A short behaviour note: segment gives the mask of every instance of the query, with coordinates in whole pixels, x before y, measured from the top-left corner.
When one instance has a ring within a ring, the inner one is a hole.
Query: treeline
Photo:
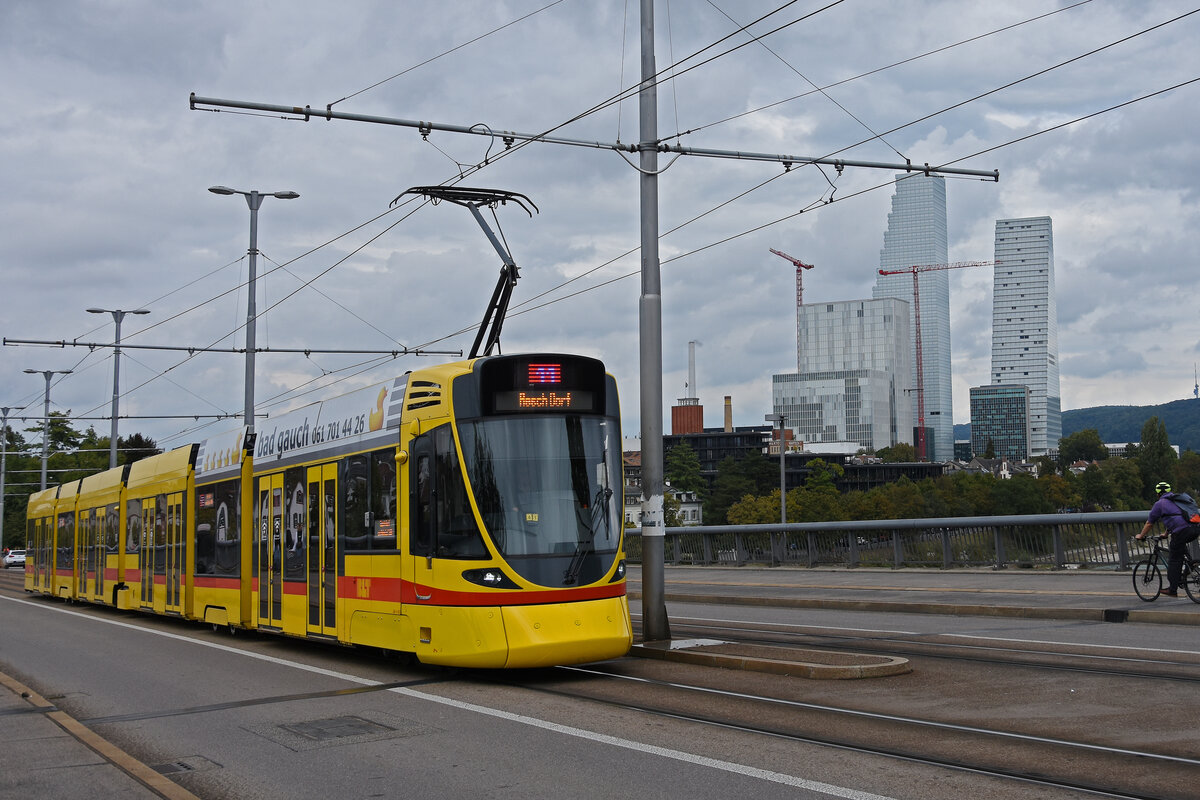
[[[1154,499],[1153,485],[1165,479],[1177,490],[1200,496],[1200,454],[1187,450],[1178,458],[1167,443],[1166,428],[1157,417],[1145,422],[1140,443],[1127,458],[1110,458],[1096,430],[1084,430],[1060,440],[1061,465],[1045,458],[1039,461],[1039,478],[1021,474],[1008,479],[959,472],[915,482],[903,477],[891,484],[866,491],[840,492],[836,485],[844,472],[841,465],[815,460],[806,465],[809,475],[803,486],[786,493],[788,522],[978,516],[1148,509]],[[721,464],[711,490],[701,475],[698,458],[684,443],[669,451],[664,472],[673,487],[698,493],[704,500],[704,524],[756,524],[780,521],[779,464],[757,453],[739,461],[728,459]],[[1088,461],[1088,467],[1077,474],[1068,467],[1077,461]]]
[[[23,547],[25,543],[25,513],[28,496],[40,489],[43,423],[27,428],[23,434],[9,426],[3,431],[5,443],[3,547]],[[80,431],[72,427],[66,415],[52,411],[47,442],[47,486],[61,485],[109,469],[111,437],[98,434],[93,427]],[[161,452],[153,440],[136,433],[118,440],[118,464],[130,463]]]

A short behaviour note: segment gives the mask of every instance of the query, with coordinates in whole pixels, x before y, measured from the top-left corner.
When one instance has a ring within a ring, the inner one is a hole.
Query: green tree
[[[913,445],[905,443],[898,443],[889,447],[885,447],[876,451],[876,456],[886,463],[910,463],[918,461],[916,451]]]
[[[987,459],[996,459],[996,454],[993,439],[989,437],[983,457]]]
[[[1053,513],[1056,509],[1047,498],[1035,478],[1027,474],[1018,474],[1008,479],[998,480],[993,490],[994,502],[1002,514],[1038,514]]]
[[[1124,511],[1148,508],[1149,504],[1142,498],[1142,477],[1137,464],[1129,459],[1113,458],[1099,463],[1099,468],[1111,484],[1113,492],[1112,510]]]
[[[681,441],[667,452],[665,459],[664,471],[665,477],[676,490],[687,492],[693,492],[702,500],[708,495],[707,483],[702,475],[700,462],[697,454],[687,441]]]
[[[755,481],[743,474],[738,461],[727,456],[719,465],[712,492],[704,504],[704,518],[707,524],[718,525],[730,523],[726,515],[731,507],[748,495],[753,496],[757,494]]]
[[[1192,450],[1186,450],[1180,456],[1174,467],[1172,485],[1175,490],[1189,493],[1194,497],[1200,496],[1200,454]]]
[[[1105,472],[1094,464],[1090,464],[1080,477],[1080,493],[1084,511],[1110,510],[1116,501],[1115,493],[1111,482]]]
[[[1064,477],[1052,472],[1040,475],[1037,480],[1043,495],[1055,511],[1064,511],[1068,509],[1077,509],[1081,506],[1082,498],[1075,484],[1072,473],[1068,471]]]
[[[1142,426],[1141,437],[1137,452],[1136,460],[1142,481],[1142,498],[1152,501],[1155,497],[1154,484],[1170,478],[1173,473],[1174,463],[1177,458],[1170,445],[1165,424],[1157,416],[1153,416]]]
[[[759,496],[748,494],[731,504],[728,509],[726,517],[728,524],[740,525],[745,524],[766,524],[779,522],[780,518],[779,490],[775,489],[773,494]]]
[[[816,522],[843,519],[844,515],[841,495],[835,484],[845,473],[841,465],[827,463],[821,459],[813,459],[806,466],[808,473],[803,486],[788,492],[787,500],[789,521],[802,522]]]
[[[760,452],[755,451],[748,454],[736,463],[736,468],[739,473],[751,480],[755,488],[755,494],[765,494],[779,486],[779,465],[777,459],[769,459]]]
[[[1105,460],[1108,456],[1108,451],[1096,429],[1085,429],[1059,439],[1059,463],[1060,469],[1064,470],[1077,461],[1091,462]]]
[[[118,442],[118,463],[133,463],[142,459],[162,452],[154,440],[139,433],[134,433],[127,437],[119,437]]]

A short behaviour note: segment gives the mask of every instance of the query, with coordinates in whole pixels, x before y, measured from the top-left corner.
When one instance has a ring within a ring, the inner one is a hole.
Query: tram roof
[[[194,463],[197,445],[189,444],[170,451],[145,458],[133,463],[130,468],[126,484],[130,489],[169,480],[173,478],[186,479]]]

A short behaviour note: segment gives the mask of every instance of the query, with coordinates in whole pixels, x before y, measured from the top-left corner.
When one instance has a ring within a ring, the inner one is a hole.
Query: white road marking
[[[394,687],[386,690],[410,697],[586,740],[765,781],[793,787],[848,800],[895,800],[889,797],[744,765],[602,734],[488,707],[444,697],[409,688]],[[197,645],[366,686],[378,686],[382,682],[215,643],[123,622],[16,598],[0,597],[1,599],[44,610],[51,611]]]

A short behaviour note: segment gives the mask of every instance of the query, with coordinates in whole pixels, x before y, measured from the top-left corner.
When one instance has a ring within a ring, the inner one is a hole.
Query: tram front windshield
[[[619,426],[615,418],[595,416],[546,416],[494,417],[461,423],[459,431],[466,472],[487,532],[498,551],[521,576],[540,585],[565,586],[593,583],[609,571],[618,550],[621,535]]]

